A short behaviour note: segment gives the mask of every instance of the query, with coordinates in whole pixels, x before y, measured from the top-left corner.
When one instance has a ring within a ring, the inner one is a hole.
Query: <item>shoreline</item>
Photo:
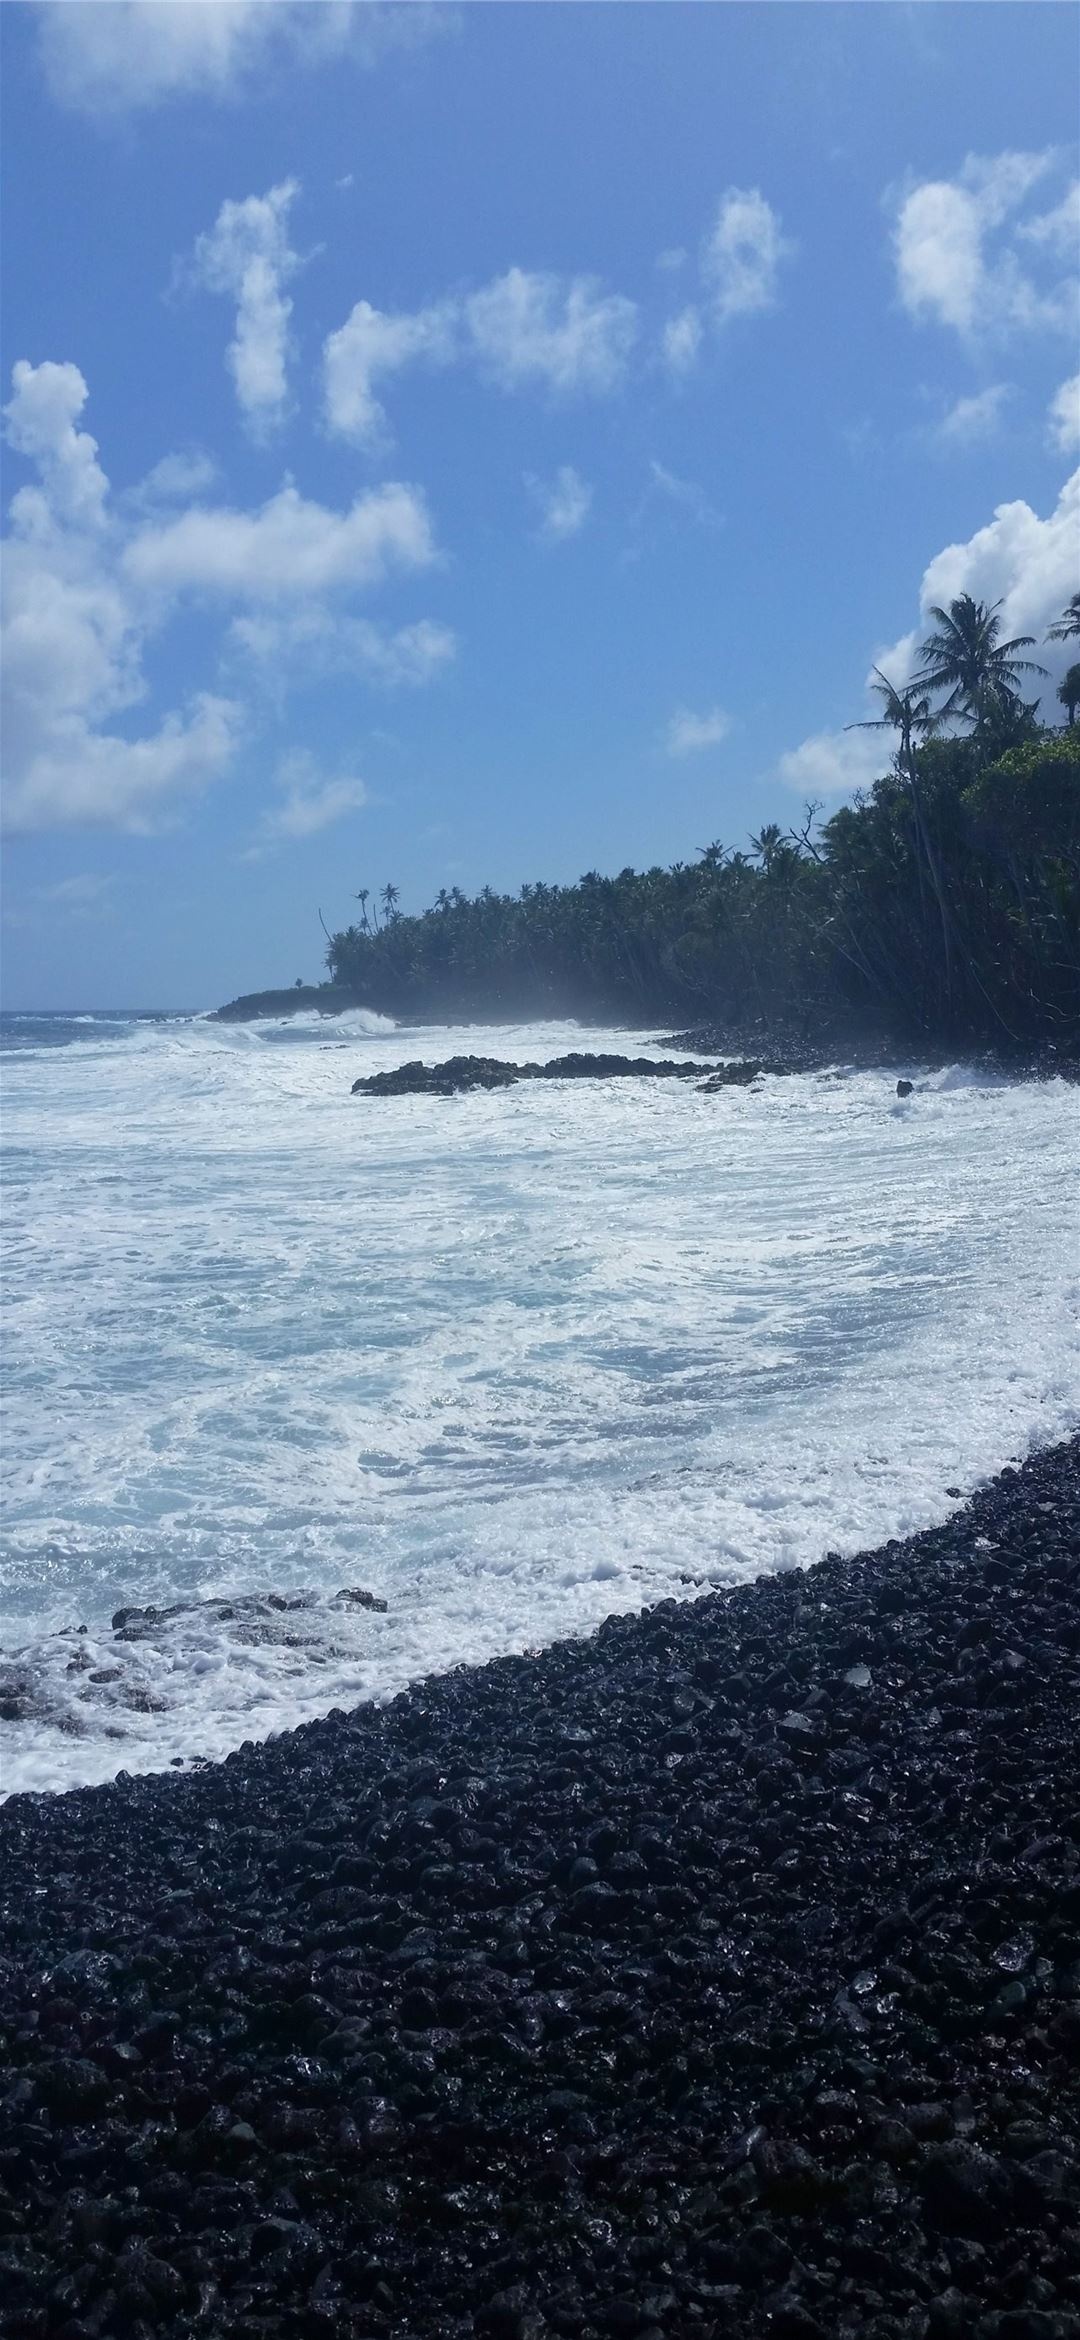
[[[591,1639],[426,1679],[385,1706],[334,1714],[199,1771],[11,1800],[0,1809],[0,1889],[5,1923],[0,2254],[12,2340],[157,2332],[592,2340],[611,2334],[790,2340],[1075,2340],[1080,2331],[1080,1771],[1075,1719],[1080,1650],[1080,1438],[1002,1474],[941,1526],[877,1551],[607,1621]]]
[[[655,1035],[653,1046],[722,1057],[782,1061],[787,1072],[816,1072],[842,1062],[859,1071],[885,1070],[913,1062],[932,1070],[957,1062],[1019,1080],[1080,1079],[1080,1059],[1072,1042],[1060,1049],[1052,1042],[1019,1042],[1007,1049],[970,1036],[936,1036],[922,1031],[882,1030],[862,1021],[835,1017],[813,1034],[802,1025],[769,1018],[731,1023],[708,1016],[693,1026]],[[327,1021],[357,1011],[384,1017],[402,1037],[413,1031],[502,1029],[539,1022],[564,1022],[583,1030],[651,1032],[664,1016],[628,1018],[625,1013],[580,1012],[551,1002],[515,1011],[498,1006],[482,1011],[473,1004],[436,1015],[418,1012],[410,1015],[375,1007],[345,986],[328,985],[248,993],[205,1013],[210,1023],[250,1023],[315,1013]]]

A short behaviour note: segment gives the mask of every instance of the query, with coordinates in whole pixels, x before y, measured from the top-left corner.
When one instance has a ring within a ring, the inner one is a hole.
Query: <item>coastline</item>
[[[816,1028],[774,1017],[734,1021],[708,1017],[690,1027],[655,1035],[653,1045],[678,1052],[781,1063],[788,1073],[816,1072],[843,1062],[860,1072],[916,1063],[931,1070],[959,1061],[1016,1079],[1080,1078],[1080,1057],[1071,1039],[1062,1047],[1048,1041],[989,1046],[984,1039],[878,1027],[859,1017],[834,1015],[819,1019]],[[619,1029],[642,1035],[664,1020],[662,1010],[655,1016],[577,1012],[570,1006],[543,1001],[517,1015],[498,1004],[483,1012],[474,1002],[463,1004],[459,1013],[401,1015],[367,1000],[343,985],[326,984],[263,991],[239,996],[206,1014],[209,1023],[254,1023],[316,1013],[326,1021],[357,1011],[386,1017],[403,1039],[414,1030],[502,1028],[511,1021],[562,1020],[581,1029]]]
[[[12,2336],[205,2331],[589,2340],[609,2333],[899,2340],[1073,2340],[1080,2331],[1080,1764],[1074,1727],[1080,1629],[1080,1438],[1002,1474],[942,1526],[881,1550],[610,1621],[590,1639],[427,1679],[386,1706],[335,1714],[200,1771],[11,1801],[0,1811],[6,2023],[0,2243]]]

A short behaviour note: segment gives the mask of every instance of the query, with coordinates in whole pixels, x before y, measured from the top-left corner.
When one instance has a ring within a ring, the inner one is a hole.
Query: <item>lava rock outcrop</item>
[[[425,1095],[448,1096],[475,1090],[503,1089],[525,1081],[578,1079],[663,1078],[698,1081],[708,1090],[747,1085],[764,1072],[782,1073],[787,1068],[760,1060],[732,1062],[718,1066],[699,1063],[605,1054],[570,1053],[543,1063],[519,1063],[470,1055],[454,1057],[429,1068],[419,1059],[380,1073],[361,1077],[352,1084],[352,1093],[373,1096]]]

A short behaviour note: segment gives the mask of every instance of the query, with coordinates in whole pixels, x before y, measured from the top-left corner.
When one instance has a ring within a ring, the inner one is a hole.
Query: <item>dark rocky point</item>
[[[57,1798],[16,1796],[0,1811],[0,2323],[11,2340],[309,2340],[885,2340],[1078,2340],[1080,2329],[1080,1444],[1073,1442],[1008,1471],[934,1531],[880,1551],[608,1622],[590,1639],[428,1680],[386,1706],[337,1714],[191,1774],[135,1777]]]
[[[475,1056],[458,1056],[428,1068],[418,1059],[387,1071],[360,1078],[352,1084],[352,1093],[373,1096],[422,1095],[447,1096],[479,1089],[503,1089],[524,1081],[576,1079],[663,1078],[698,1081],[705,1092],[749,1084],[762,1073],[780,1074],[790,1068],[760,1060],[727,1063],[719,1067],[690,1061],[664,1061],[616,1055],[571,1053],[543,1063],[517,1063]]]
[[[349,987],[330,983],[317,985],[299,985],[241,996],[209,1013],[208,1021],[245,1022],[286,1017],[301,1013],[315,1013],[332,1016],[348,1012],[365,1004]]]

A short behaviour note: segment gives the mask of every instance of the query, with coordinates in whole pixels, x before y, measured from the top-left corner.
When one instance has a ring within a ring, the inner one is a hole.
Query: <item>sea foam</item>
[[[68,1046],[23,1033],[7,1075],[7,1525],[2,1594],[4,1789],[55,1788],[209,1755],[360,1698],[388,1696],[421,1673],[591,1630],[606,1614],[878,1543],[944,1516],[964,1489],[1078,1418],[1076,1092],[1059,1082],[1018,1085],[961,1068],[813,1074],[705,1096],[688,1083],[572,1082],[446,1099],[350,1097],[358,1073],[472,1050],[525,1060],[580,1048],[652,1049],[639,1035],[554,1026],[403,1032],[362,1013],[230,1027],[195,1018],[70,1026]],[[109,1620],[134,1604],[177,1611],[128,1635]],[[370,1588],[386,1612],[339,1602],[348,1588]],[[896,1073],[916,1084],[898,1113]]]

